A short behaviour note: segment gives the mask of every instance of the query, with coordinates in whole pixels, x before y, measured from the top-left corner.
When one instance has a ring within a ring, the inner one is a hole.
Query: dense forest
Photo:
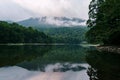
[[[88,42],[95,43],[101,43],[105,45],[120,45],[120,39],[119,41],[120,33],[120,0],[92,0],[89,6],[89,21],[88,19],[87,24],[90,29],[87,33],[86,35]]]
[[[0,43],[61,43],[76,44],[80,43],[86,40],[85,38],[85,34],[87,31],[88,30],[87,27],[82,27],[78,26],[74,27],[53,27],[55,28],[51,27],[50,28],[32,27],[25,27],[20,25],[16,23],[8,23],[4,21],[0,21]]]
[[[42,31],[47,35],[52,37],[53,38],[53,42],[58,43],[65,43],[76,44],[80,43],[84,41],[86,41],[85,36],[85,34],[88,30],[88,28],[84,26],[76,26],[72,27],[58,27],[46,28],[42,28],[38,27],[40,28],[37,27],[38,30]]]
[[[43,32],[39,32],[39,31],[32,28],[33,27],[29,27],[27,28],[22,26],[15,23],[8,23],[4,21],[0,21],[0,43],[50,43],[52,40],[52,38],[44,34]]]

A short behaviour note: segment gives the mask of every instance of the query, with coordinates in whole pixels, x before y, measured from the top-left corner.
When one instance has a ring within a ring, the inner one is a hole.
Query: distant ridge
[[[75,26],[81,26],[85,24],[85,20],[79,18],[75,18],[61,17],[48,17],[44,16],[44,17],[35,18],[31,18],[17,22],[17,23],[21,25],[29,27],[27,26],[32,26],[39,27],[37,26],[42,27],[44,26],[45,27],[57,27],[64,26],[68,27]]]

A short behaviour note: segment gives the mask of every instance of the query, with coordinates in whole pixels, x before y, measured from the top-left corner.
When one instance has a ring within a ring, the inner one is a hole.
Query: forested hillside
[[[49,43],[53,40],[51,38],[46,35],[42,32],[39,32],[39,31],[32,28],[33,27],[29,27],[27,28],[22,26],[15,23],[9,23],[2,21],[0,21],[0,43]]]
[[[120,38],[119,40],[120,36],[120,0],[92,0],[89,7],[90,11],[89,9],[89,20],[87,21],[88,27],[91,29],[87,32],[86,36],[88,41],[92,43],[103,43],[107,45],[120,45]]]
[[[72,27],[60,27],[56,28],[58,27],[54,28],[36,28],[41,31],[42,31],[46,34],[52,37],[53,38],[53,42],[58,43],[66,43],[75,44],[80,43],[86,40],[85,37],[85,33],[87,32],[88,28],[84,26],[76,26]]]
[[[31,27],[45,33],[47,35],[52,37],[53,41],[53,43],[65,43],[74,44],[78,44],[84,41],[86,41],[85,36],[86,31],[87,33],[88,28],[84,25],[85,21],[85,20],[78,18],[61,17],[50,17],[44,16],[46,17],[31,18],[17,22],[19,24],[27,27],[29,26],[33,26]]]

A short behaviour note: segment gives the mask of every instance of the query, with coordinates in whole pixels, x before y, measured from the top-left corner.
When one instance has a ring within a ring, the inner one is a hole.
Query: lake
[[[101,52],[97,51],[94,47],[84,47],[77,45],[56,45],[50,46],[30,45],[0,45],[0,80],[120,80],[120,55],[106,52]]]

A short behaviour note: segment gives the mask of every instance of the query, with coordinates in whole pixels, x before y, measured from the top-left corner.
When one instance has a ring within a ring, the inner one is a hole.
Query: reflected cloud
[[[62,80],[62,76],[65,74],[61,73],[57,73],[59,72],[53,73],[54,72],[51,72],[47,73],[41,73],[28,79],[29,80]]]
[[[26,69],[16,66],[12,66],[14,67],[6,67],[0,68],[0,80],[89,80],[89,77],[87,75],[86,70],[84,70],[76,72],[72,71],[62,72],[46,72],[34,71],[30,71]]]

